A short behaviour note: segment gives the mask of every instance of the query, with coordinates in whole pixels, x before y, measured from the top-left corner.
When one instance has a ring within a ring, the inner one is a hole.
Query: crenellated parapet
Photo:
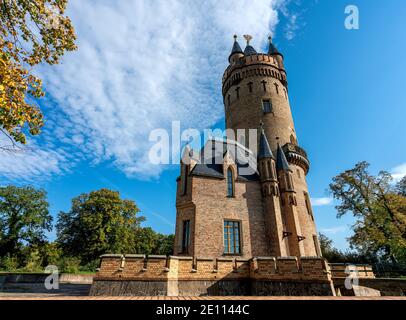
[[[300,258],[294,257],[255,257],[251,259],[233,258],[224,257],[214,259],[210,258],[166,256],[122,255],[102,255],[100,268],[96,275],[95,280],[113,280],[117,279],[124,280],[200,280],[249,279],[286,280],[290,279],[303,280],[322,280],[329,281],[331,278],[330,268],[324,258],[316,257],[304,257]]]
[[[224,72],[222,81],[223,85],[223,95],[225,95],[229,89],[233,86],[238,85],[242,80],[253,77],[257,77],[259,76],[273,78],[278,80],[287,88],[288,85],[286,73],[284,69],[279,68],[278,63],[275,57],[265,54],[257,54],[255,55],[245,56],[239,59],[237,63],[228,67]]]

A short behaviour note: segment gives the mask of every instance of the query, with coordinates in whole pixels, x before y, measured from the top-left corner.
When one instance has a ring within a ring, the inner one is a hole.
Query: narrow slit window
[[[190,240],[190,220],[187,220],[183,221],[182,242],[182,253],[188,253],[188,249]]]
[[[234,177],[233,170],[230,168],[228,168],[227,173],[227,196],[230,197],[234,197]]]
[[[309,193],[304,192],[304,194],[305,202],[308,214],[310,215],[313,220],[313,215],[311,205],[310,198],[308,194]]]

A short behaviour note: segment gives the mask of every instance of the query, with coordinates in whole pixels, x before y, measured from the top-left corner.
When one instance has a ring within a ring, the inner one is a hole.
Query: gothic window
[[[298,168],[297,170],[297,174],[298,178],[301,178],[300,170]]]
[[[227,171],[227,197],[234,197],[234,177],[233,170],[230,168],[228,168]]]
[[[310,215],[313,220],[313,217],[311,205],[309,194],[306,192],[304,192],[304,194],[305,202],[308,214]]]
[[[285,88],[284,87],[284,91],[285,99],[288,99],[287,94],[287,92]]]
[[[266,113],[271,113],[272,111],[272,104],[270,100],[263,100],[262,102],[263,112]]]
[[[236,221],[224,221],[224,253],[227,254],[241,254],[240,235],[241,230],[240,229],[240,222]]]
[[[182,238],[182,253],[188,253],[188,249],[190,240],[190,220],[185,220],[184,222],[183,220]]]
[[[228,106],[230,106],[231,102],[231,95],[228,95]]]
[[[239,93],[240,87],[238,87],[234,90],[236,90],[236,95],[238,100],[240,98],[240,94]]]

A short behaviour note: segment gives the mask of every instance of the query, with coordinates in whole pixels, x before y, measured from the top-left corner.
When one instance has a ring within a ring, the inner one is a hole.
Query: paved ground
[[[180,301],[189,300],[402,300],[406,301],[406,297],[258,297],[242,296],[204,297],[165,297],[161,296],[157,297],[85,297],[61,296],[24,294],[2,296],[0,294],[0,300],[173,300],[182,300]]]

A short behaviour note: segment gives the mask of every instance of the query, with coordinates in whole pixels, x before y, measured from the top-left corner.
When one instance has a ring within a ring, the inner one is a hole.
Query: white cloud
[[[183,128],[189,127],[202,128],[210,127],[223,116],[221,92],[221,79],[232,44],[232,35],[236,33],[240,35],[248,33],[254,36],[253,44],[259,50],[265,43],[268,35],[278,22],[277,7],[283,0],[184,1],[180,0],[123,0],[79,1],[70,1],[68,13],[72,19],[78,35],[79,51],[65,55],[61,65],[49,67],[44,65],[37,71],[43,79],[48,96],[47,111],[48,120],[44,133],[37,141],[46,141],[45,149],[39,158],[48,161],[60,157],[59,151],[53,151],[56,145],[69,154],[75,154],[79,159],[87,159],[94,163],[110,160],[114,162],[115,166],[130,176],[157,176],[162,169],[149,164],[147,156],[150,145],[147,138],[151,129],[169,127],[172,120],[180,120]],[[30,170],[30,158],[18,157],[18,169],[3,168],[4,155],[0,155],[0,174],[17,178],[19,170],[22,175],[41,173],[41,167]],[[59,173],[61,161],[57,160],[53,173]]]
[[[341,233],[347,231],[347,227],[345,226],[335,226],[337,227],[325,228],[324,228],[320,230],[322,233],[329,234],[336,234]]]
[[[71,163],[69,160],[70,157],[62,150],[55,150],[57,151],[43,149],[32,146],[31,148],[27,148],[16,152],[5,152],[0,154],[0,160],[1,170],[0,177],[8,181],[12,181],[16,183],[33,183],[39,179],[44,180],[51,178],[54,175],[59,175],[68,171]]]
[[[391,170],[391,174],[395,181],[399,181],[404,177],[406,176],[406,163],[400,164],[402,165],[397,166]]]
[[[311,198],[312,207],[313,206],[327,206],[332,204],[333,200],[332,198],[324,197],[322,198]]]

